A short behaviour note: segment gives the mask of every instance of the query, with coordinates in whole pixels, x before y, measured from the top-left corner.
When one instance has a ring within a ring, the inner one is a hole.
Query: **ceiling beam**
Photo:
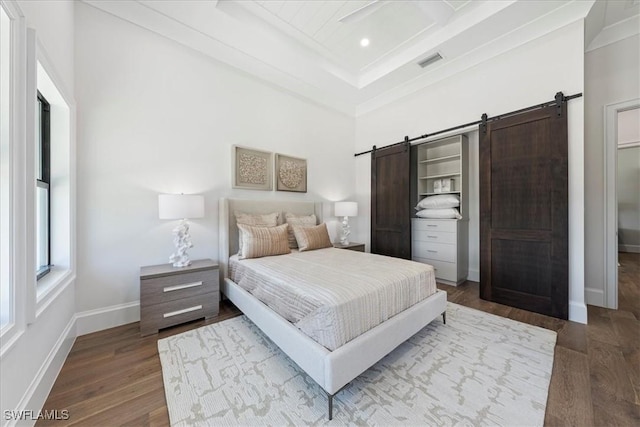
[[[443,26],[453,15],[455,11],[446,1],[442,0],[432,0],[428,1],[420,1],[414,2],[426,16],[437,23],[438,25]]]
[[[375,0],[357,9],[338,19],[338,21],[345,24],[357,22],[370,15],[378,10],[388,2],[383,1]]]

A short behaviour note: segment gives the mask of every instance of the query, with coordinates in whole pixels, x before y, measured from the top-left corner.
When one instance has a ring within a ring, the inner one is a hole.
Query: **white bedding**
[[[292,252],[292,254],[253,259],[239,260],[236,254],[229,259],[229,278],[249,292],[318,343],[330,350],[334,350],[356,337],[433,294],[436,290],[434,268],[425,264],[389,257],[340,249],[329,248],[305,252]]]

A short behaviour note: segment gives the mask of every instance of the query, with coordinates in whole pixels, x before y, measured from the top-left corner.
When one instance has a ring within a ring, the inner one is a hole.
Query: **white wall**
[[[16,314],[14,327],[18,332],[10,340],[2,339],[0,406],[1,410],[40,410],[75,339],[75,287],[72,271],[64,283],[53,290],[46,300],[36,304],[34,292],[26,292],[25,288],[34,285],[24,277],[35,277],[34,266],[28,261],[33,257],[16,250],[19,259],[16,264],[25,271],[14,272],[14,277],[24,278],[16,281]],[[74,7],[71,1],[52,2],[10,2],[25,17],[27,27],[34,28],[43,48],[41,53],[46,55],[57,79],[56,83],[69,99],[73,100],[73,35]],[[27,201],[14,208],[21,218],[15,219],[14,228],[29,227],[29,219],[34,219],[33,204]],[[34,160],[29,154],[33,149],[21,148],[20,164],[15,164],[22,176],[21,182],[29,182],[27,164],[33,164]],[[7,418],[4,411],[1,424],[12,425],[16,420]],[[26,146],[32,142],[27,140],[25,129],[19,145]],[[24,86],[18,93],[21,98],[26,98],[28,92]],[[27,74],[25,61],[19,66],[22,73]],[[25,121],[24,117],[21,124],[26,127],[34,124]],[[21,116],[25,115],[25,111],[16,111]],[[35,73],[33,76],[32,88],[35,86]],[[13,242],[23,247],[24,242]],[[18,196],[14,200],[20,200],[25,196]],[[33,246],[32,241],[25,247]],[[27,419],[26,424],[34,423]],[[35,312],[31,318],[30,311]],[[21,105],[27,102],[23,99]]]
[[[605,194],[604,107],[607,105],[640,98],[640,36],[636,35],[606,46],[585,53],[585,168],[588,172],[585,176],[585,247],[585,277],[586,303],[595,305],[605,306]]]
[[[206,219],[191,220],[191,232],[194,248],[189,252],[192,259],[218,257],[217,204],[220,197],[341,200],[354,196],[353,144],[356,120],[293,96],[158,35],[140,28],[82,3],[76,3],[76,95],[78,107],[78,288],[79,334],[137,320],[139,292],[139,266],[165,263],[173,250],[171,230],[178,223],[158,220],[157,194],[162,193],[199,193],[205,196]],[[231,144],[237,144],[308,159],[308,194],[295,193],[231,190]]]
[[[618,130],[617,134],[618,138],[618,145],[621,146],[632,144],[640,144],[640,106],[629,110],[618,112]]]
[[[356,123],[356,151],[365,151],[373,145],[382,146],[402,140],[405,135],[414,136],[478,120],[483,112],[491,116],[551,100],[557,91],[561,91],[567,95],[583,92],[583,22],[576,22],[481,64],[375,111],[358,117]],[[586,308],[584,304],[584,249],[583,100],[579,98],[569,102],[569,219],[569,253],[570,319],[586,323]],[[478,218],[477,151],[478,137],[470,136],[471,175],[470,199],[470,272],[475,275],[479,269],[478,244]],[[356,189],[363,215],[368,215],[370,210],[370,156],[360,156],[356,162]],[[368,235],[369,223],[362,220],[358,232],[359,238]]]

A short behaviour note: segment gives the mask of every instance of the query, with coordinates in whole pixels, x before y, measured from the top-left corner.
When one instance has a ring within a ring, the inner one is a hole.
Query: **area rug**
[[[327,420],[327,398],[324,391],[244,316],[209,325],[158,341],[159,350],[170,422],[173,426],[262,425],[280,426],[291,425],[448,425],[474,426],[481,425],[524,426],[543,425],[556,339],[554,332],[454,304],[448,303],[446,325],[439,317],[340,391],[334,399],[334,420]]]

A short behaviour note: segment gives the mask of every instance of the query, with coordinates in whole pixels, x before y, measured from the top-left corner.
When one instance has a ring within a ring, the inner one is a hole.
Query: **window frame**
[[[51,133],[50,104],[41,93],[37,90],[37,96],[39,116],[39,136],[36,149],[40,154],[36,172],[36,189],[39,188],[46,190],[47,194],[47,204],[46,208],[47,218],[46,245],[46,265],[36,265],[36,280],[39,280],[51,271]],[[38,234],[35,239],[40,240],[40,236]]]

